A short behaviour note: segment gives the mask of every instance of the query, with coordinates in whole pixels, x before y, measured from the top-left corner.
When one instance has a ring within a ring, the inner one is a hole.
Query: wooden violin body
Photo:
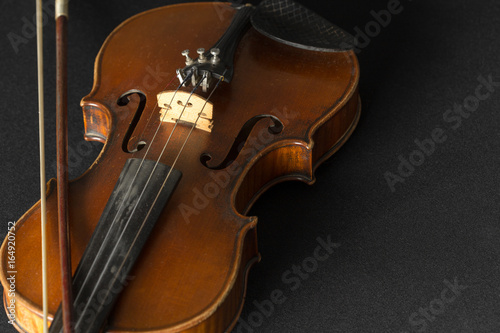
[[[157,105],[157,94],[166,88],[184,62],[179,51],[213,46],[228,26],[235,11],[226,9],[222,17],[217,7],[222,4],[198,3],[163,7],[140,14],[124,22],[108,37],[96,59],[94,85],[91,93],[82,100],[85,123],[86,139],[106,142],[102,152],[89,171],[69,184],[69,217],[73,270],[74,272],[128,158],[156,159],[181,171],[182,178],[168,203],[163,210],[138,260],[125,280],[125,285],[107,322],[106,331],[115,332],[225,332],[235,325],[243,304],[247,274],[250,266],[259,260],[256,232],[257,218],[244,215],[261,193],[274,184],[288,179],[314,183],[314,169],[341,146],[351,134],[359,118],[360,106],[357,87],[360,72],[354,52],[324,52],[304,50],[276,42],[250,28],[239,44],[234,60],[235,73],[230,85],[223,82],[211,97],[213,108],[213,127],[211,132],[195,129],[177,161],[175,159],[191,127],[182,124],[160,123],[160,111]],[[16,326],[29,332],[41,332],[40,229],[40,211],[37,203],[16,223]],[[53,316],[61,300],[59,260],[57,242],[57,197],[52,185],[47,197],[48,210],[49,308]],[[257,120],[230,163],[217,168],[226,158],[241,130],[250,118]],[[1,283],[8,289],[8,251],[5,241],[1,250]],[[145,102],[136,94],[131,94],[129,103],[117,103],[124,95],[138,91],[146,97]],[[282,130],[277,134],[269,130],[276,118],[283,124]],[[135,153],[132,149],[142,141],[146,146]],[[165,154],[161,155],[164,144],[172,133]],[[203,156],[210,156],[206,166],[199,160]],[[7,305],[11,300],[6,292],[3,300]],[[123,139],[132,127],[129,141]],[[135,115],[142,108],[140,119]]]

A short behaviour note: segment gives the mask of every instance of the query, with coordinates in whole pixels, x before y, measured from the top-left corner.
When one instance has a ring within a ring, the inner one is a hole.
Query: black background
[[[268,191],[255,205],[250,214],[259,216],[259,242],[262,260],[250,273],[246,303],[241,318],[252,325],[252,330],[240,328],[240,332],[411,332],[500,332],[500,217],[499,213],[500,115],[500,86],[456,129],[442,118],[446,112],[474,93],[480,76],[500,81],[499,49],[500,5],[499,1],[429,0],[401,1],[402,11],[368,41],[359,54],[361,73],[360,91],[363,103],[363,112],[358,128],[343,148],[316,171],[317,182],[313,187],[296,182],[282,184]],[[15,221],[39,198],[36,72],[36,38],[32,36],[15,52],[7,36],[12,32],[21,36],[25,18],[32,21],[36,2],[5,0],[0,3],[0,41],[1,69],[0,130],[2,142],[0,221],[0,235],[5,236],[8,221]],[[72,179],[84,172],[96,157],[101,145],[83,143],[83,128],[79,100],[91,90],[93,76],[93,61],[106,36],[123,20],[141,11],[180,1],[124,1],[72,0],[70,4],[69,82],[70,148],[78,153],[70,170]],[[375,21],[371,12],[387,9],[388,1],[341,0],[337,1],[299,1],[353,34]],[[54,177],[55,142],[54,107],[54,23],[51,18],[45,26],[46,114],[48,177]],[[400,155],[407,158],[418,148],[414,140],[426,140],[436,128],[442,128],[446,137],[414,172],[391,191],[383,175],[387,172],[397,173]],[[340,246],[295,290],[281,278],[283,274],[314,254],[318,237],[329,237]],[[445,279],[465,287],[440,313],[427,320],[418,310],[438,305],[442,292],[450,299],[453,294],[446,291]],[[280,289],[287,299],[268,313],[258,315],[255,303],[267,300],[274,289]],[[14,332],[3,313],[0,320],[3,332]],[[417,324],[410,324],[412,313]]]

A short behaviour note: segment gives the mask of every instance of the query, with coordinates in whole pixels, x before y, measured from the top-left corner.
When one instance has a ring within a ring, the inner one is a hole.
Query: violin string
[[[132,189],[132,185],[137,177],[142,167],[148,153],[152,145],[150,144],[146,150],[144,157],[142,160],[133,177],[130,185],[124,197],[128,197]],[[111,234],[110,231],[117,222],[117,218],[119,214],[122,209],[124,203],[125,202],[121,201],[114,219],[112,221],[110,227],[107,232],[102,242],[104,245],[108,241]],[[191,77],[189,74],[184,81],[178,86],[173,95],[170,103],[172,103],[177,93],[180,89]],[[81,295],[81,291],[78,292],[74,299],[75,304]],[[74,278],[75,280],[79,278],[79,275],[83,273],[79,269]],[[96,257],[101,255],[104,247],[100,247],[96,256]],[[83,284],[87,283],[89,276],[87,275],[84,279]],[[158,127],[153,138],[151,144],[158,133],[159,127]],[[93,261],[89,269],[90,271],[94,267],[95,261]],[[162,123],[164,118],[164,117],[160,120],[160,127]],[[156,102],[154,110],[158,106],[158,102]]]
[[[133,178],[125,196],[127,198],[132,188],[132,185],[138,174],[152,145],[152,144],[158,133],[164,118],[167,113],[165,113],[145,154]],[[132,216],[136,209],[158,165],[161,155],[160,155],[147,180],[136,203],[129,216]],[[179,117],[180,120],[184,112],[185,111],[189,101],[194,93],[199,87],[206,77],[206,73],[191,92]],[[126,223],[120,234],[120,235],[111,252],[110,257],[114,254],[122,237],[130,223],[130,218]],[[164,146],[162,153],[164,152],[177,126],[178,120],[174,126],[167,141]],[[171,105],[177,92],[191,76],[189,75],[180,85],[172,97],[170,104]],[[119,214],[124,201],[124,199],[120,204],[120,205],[116,215],[111,224],[112,225],[116,223],[116,218]],[[97,285],[103,279],[101,274],[94,285]],[[109,236],[111,227],[102,243],[104,244]],[[104,265],[103,271],[105,271],[109,265],[109,261]],[[88,308],[89,304],[87,303],[82,311],[82,314]],[[97,256],[101,253],[103,248],[100,246]],[[81,296],[81,290],[80,290],[75,300]],[[81,322],[82,316],[77,321],[77,325]],[[88,274],[84,280],[84,284],[89,277]],[[123,262],[122,264],[117,272],[119,272],[123,266]],[[91,265],[91,270],[94,265],[95,261]],[[95,292],[95,288],[92,293],[93,295]],[[106,298],[109,293],[107,291]],[[141,225],[142,230],[143,225]],[[135,239],[133,244],[135,243]],[[116,280],[116,278],[112,281]]]
[[[158,99],[153,110],[150,114],[146,124],[143,129],[139,137],[139,138],[143,138],[144,136],[145,131],[148,127],[150,122],[153,117],[154,113],[155,114],[158,107]],[[172,83],[177,77],[175,74],[174,76],[170,82],[166,85],[164,89],[166,90]],[[177,88],[176,92],[182,85],[182,84]],[[174,96],[175,98],[175,95]]]
[[[211,97],[220,84],[224,79],[225,70],[223,74],[207,98],[195,121],[191,127],[189,132],[186,137],[172,165],[159,190],[142,223],[138,232],[137,232],[135,237],[119,268],[118,268],[117,272],[120,272],[130,254],[131,250],[143,228],[157,201],[171,174],[171,173],[175,166],[186,145],[200,118],[202,113],[209,101]],[[115,274],[115,275],[110,285],[114,284],[119,274]],[[105,300],[109,294],[109,289],[104,298]],[[102,307],[102,303],[97,310],[99,312]],[[147,187],[148,183],[144,186]],[[159,158],[157,162],[159,164]],[[141,197],[143,194],[141,192]]]

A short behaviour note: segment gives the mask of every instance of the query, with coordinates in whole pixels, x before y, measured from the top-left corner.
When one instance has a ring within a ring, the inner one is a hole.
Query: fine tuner
[[[254,6],[248,4],[239,8],[227,30],[213,46],[208,52],[203,48],[197,49],[198,59],[191,58],[189,49],[184,50],[181,54],[185,57],[185,63],[186,67],[177,70],[177,76],[181,84],[185,87],[191,86],[194,87],[201,86],[203,92],[207,92],[213,79],[223,81],[230,84],[233,74],[234,68],[234,56],[238,45],[241,39],[250,26],[251,17],[255,10]]]
[[[212,78],[212,71],[217,69],[220,64],[225,67],[221,62],[221,58],[219,56],[221,52],[219,48],[215,47],[206,53],[204,48],[197,49],[198,58],[194,59],[189,56],[190,52],[188,49],[184,50],[181,54],[185,57],[186,68],[177,70],[177,75],[180,82],[185,87],[189,86],[189,78],[190,76],[192,86],[201,85],[203,92],[207,92]],[[200,65],[204,65],[203,67],[199,67]],[[213,65],[213,69],[209,68]]]
[[[188,66],[194,65],[195,63],[202,64],[209,62],[214,65],[215,65],[219,64],[220,60],[221,60],[219,56],[220,52],[220,49],[216,48],[212,48],[210,51],[211,58],[206,56],[205,54],[205,50],[204,48],[200,48],[198,49],[197,50],[198,57],[196,60],[192,59],[189,55],[190,51],[187,49],[182,52],[182,56],[185,56],[185,64]]]

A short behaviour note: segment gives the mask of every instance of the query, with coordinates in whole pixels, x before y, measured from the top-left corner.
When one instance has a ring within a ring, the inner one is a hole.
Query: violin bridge
[[[161,108],[160,113],[160,118],[162,122],[172,123],[181,122],[197,126],[195,128],[211,133],[213,126],[213,122],[212,118],[213,114],[213,104],[207,101],[203,98],[197,95],[188,93],[183,91],[165,91],[157,94],[158,106]]]

